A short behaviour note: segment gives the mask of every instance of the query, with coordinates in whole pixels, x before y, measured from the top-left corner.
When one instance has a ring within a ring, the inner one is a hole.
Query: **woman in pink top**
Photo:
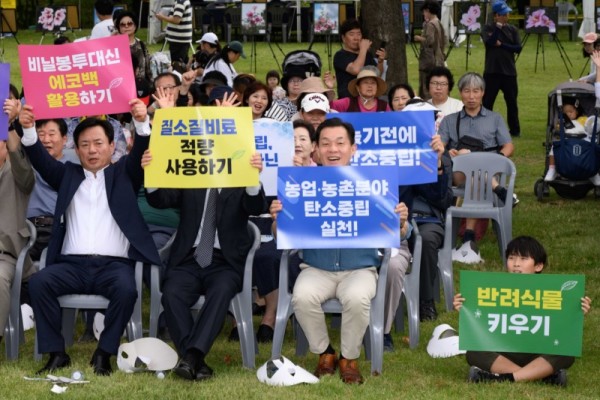
[[[387,90],[387,84],[380,78],[376,67],[370,66],[364,66],[355,79],[348,84],[348,90],[353,97],[336,100],[331,103],[331,109],[341,112],[365,112],[392,111],[386,101],[378,98],[384,95]]]

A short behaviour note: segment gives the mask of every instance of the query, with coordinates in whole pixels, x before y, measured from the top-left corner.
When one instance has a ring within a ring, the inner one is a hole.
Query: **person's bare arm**
[[[367,39],[361,39],[359,47],[359,52],[357,58],[345,68],[347,72],[353,75],[357,75],[363,67],[364,67],[368,50],[373,42]]]
[[[512,143],[506,143],[505,146],[504,144],[500,150],[500,152],[501,154],[507,157],[511,157],[514,152],[514,144]]]

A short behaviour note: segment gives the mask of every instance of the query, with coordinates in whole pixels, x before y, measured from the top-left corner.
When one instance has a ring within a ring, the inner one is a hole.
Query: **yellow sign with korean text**
[[[154,117],[150,145],[152,161],[145,169],[145,187],[152,188],[215,188],[255,186],[259,184],[259,171],[250,165],[251,155],[256,152],[251,110],[246,107],[173,107],[166,109],[158,109]]]

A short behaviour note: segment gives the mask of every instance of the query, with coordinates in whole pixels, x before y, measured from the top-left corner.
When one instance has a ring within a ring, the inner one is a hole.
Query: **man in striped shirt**
[[[166,39],[169,43],[170,54],[172,62],[176,61],[180,61],[187,65],[188,59],[188,52],[191,47],[193,30],[192,21],[192,8],[189,0],[176,0],[172,10],[168,16],[156,12],[155,15],[158,20],[167,22],[166,34],[167,33]]]

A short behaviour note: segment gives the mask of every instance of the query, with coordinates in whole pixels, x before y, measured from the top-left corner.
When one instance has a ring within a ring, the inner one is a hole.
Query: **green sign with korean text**
[[[520,274],[460,271],[460,292],[465,300],[459,314],[459,346],[461,350],[510,352],[581,356],[583,324],[583,312],[581,308],[581,298],[584,297],[585,283],[585,275]]]

